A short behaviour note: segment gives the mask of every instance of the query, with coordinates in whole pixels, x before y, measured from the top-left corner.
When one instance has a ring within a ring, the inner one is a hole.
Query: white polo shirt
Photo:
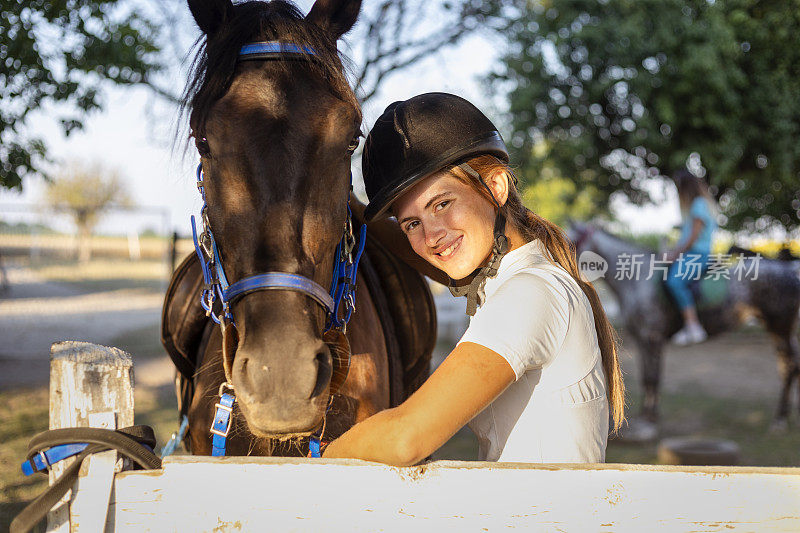
[[[502,356],[515,372],[516,380],[492,403],[468,423],[480,444],[479,460],[490,461],[552,463],[604,463],[609,425],[609,410],[606,395],[606,385],[591,306],[588,299],[571,275],[559,265],[550,263],[545,256],[546,252],[540,240],[534,240],[508,253],[502,260],[496,276],[485,282],[485,299],[471,319],[469,326],[459,342],[471,342],[487,347]]]

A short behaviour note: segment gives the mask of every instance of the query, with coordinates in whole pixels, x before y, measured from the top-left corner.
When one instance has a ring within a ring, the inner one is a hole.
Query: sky
[[[199,159],[193,148],[185,153],[172,142],[178,111],[158,102],[144,87],[124,88],[110,86],[106,94],[104,111],[88,116],[84,129],[65,138],[53,117],[57,109],[45,108],[34,114],[29,124],[30,130],[44,137],[54,160],[99,163],[120,173],[135,204],[148,210],[135,216],[109,216],[103,223],[99,231],[113,233],[139,231],[149,228],[161,232],[177,231],[182,235],[190,234],[189,216],[199,211],[201,203],[194,184],[194,169]],[[451,92],[467,98],[492,117],[494,97],[487,95],[479,79],[492,69],[495,60],[504,52],[502,40],[475,32],[458,46],[436,54],[385,80],[382,91],[364,107],[364,128],[365,133],[389,103],[429,91]],[[638,209],[615,201],[614,206],[618,217],[634,231],[666,231],[680,220],[675,194],[669,192],[660,206]],[[26,179],[23,194],[0,190],[0,203],[6,220],[28,220],[39,215],[30,213],[29,205],[42,203],[44,184],[41,179]],[[306,13],[314,0],[301,0],[296,3]],[[192,37],[199,35],[186,9],[186,24],[192,26]],[[175,74],[176,88],[182,88],[182,76]],[[340,47],[346,54],[349,50],[346,43]],[[53,173],[58,174],[58,167],[53,167]]]

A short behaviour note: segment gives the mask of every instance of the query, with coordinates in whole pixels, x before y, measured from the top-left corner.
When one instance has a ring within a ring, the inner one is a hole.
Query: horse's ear
[[[350,30],[355,23],[359,13],[361,4],[361,0],[316,0],[306,18],[307,21],[315,24],[327,30],[337,39]]]
[[[223,24],[233,16],[233,5],[231,0],[188,0],[189,8],[199,28],[209,37],[214,36]]]

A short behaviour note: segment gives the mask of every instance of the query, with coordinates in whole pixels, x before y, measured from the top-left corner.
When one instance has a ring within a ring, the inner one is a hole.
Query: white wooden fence
[[[611,464],[585,465],[549,465],[440,461],[416,467],[399,468],[355,460],[264,458],[204,458],[180,456],[165,459],[162,470],[114,472],[106,466],[80,479],[73,490],[68,522],[62,518],[60,527],[70,531],[96,530],[104,522],[106,531],[400,531],[503,531],[510,528],[528,531],[634,531],[800,531],[800,468],[690,467]],[[91,345],[74,343],[67,348],[99,356],[105,368],[122,386],[127,380],[125,353]],[[93,379],[71,379],[76,388],[74,397],[93,397],[80,388],[93,383],[111,383],[92,369]],[[54,345],[54,364],[63,365],[63,345]],[[99,398],[129,398],[128,393],[93,394]],[[109,365],[110,354],[120,357],[121,366]],[[73,358],[79,366],[87,364],[87,357]],[[50,412],[77,412],[63,406]],[[110,480],[105,489],[102,481],[92,480],[92,476]],[[93,409],[84,409],[87,423]],[[107,404],[98,411],[109,412]]]

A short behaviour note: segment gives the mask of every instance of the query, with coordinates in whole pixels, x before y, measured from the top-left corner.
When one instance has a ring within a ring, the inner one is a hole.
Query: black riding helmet
[[[364,215],[368,221],[385,212],[400,195],[416,183],[447,166],[456,164],[481,154],[490,154],[505,162],[509,162],[509,156],[501,136],[490,120],[470,102],[453,94],[443,93],[426,93],[409,99],[390,104],[376,122],[366,139],[362,157],[362,170],[369,203]]]
[[[479,175],[465,162],[470,158],[485,154],[492,155],[507,163],[510,157],[500,134],[490,120],[470,102],[453,94],[443,93],[426,93],[407,100],[391,103],[379,118],[367,137],[362,156],[362,171],[369,202],[364,215],[368,222],[386,211],[396,199],[411,187],[445,167],[458,165],[488,188]],[[486,278],[496,276],[500,261],[509,248],[505,234],[505,217],[498,213],[494,228],[495,241],[490,260],[486,266],[476,269],[469,285],[457,287],[451,279],[450,290],[456,296],[467,296],[467,314],[474,316],[479,300],[483,298],[482,289]]]

